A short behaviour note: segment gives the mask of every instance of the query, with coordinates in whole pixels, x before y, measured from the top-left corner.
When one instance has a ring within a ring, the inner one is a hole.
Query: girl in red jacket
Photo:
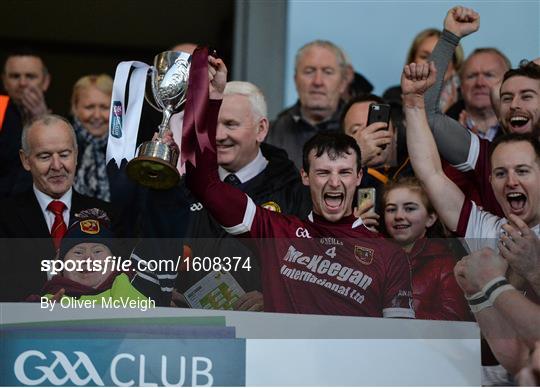
[[[387,233],[399,244],[408,255],[411,269],[414,304],[417,319],[442,320],[458,321],[463,320],[471,320],[468,306],[461,291],[454,278],[453,269],[456,262],[456,258],[446,241],[440,238],[436,239],[433,237],[444,237],[443,231],[436,233],[437,226],[441,229],[435,212],[426,194],[419,181],[413,177],[407,177],[388,184],[383,195],[383,203],[384,221]]]

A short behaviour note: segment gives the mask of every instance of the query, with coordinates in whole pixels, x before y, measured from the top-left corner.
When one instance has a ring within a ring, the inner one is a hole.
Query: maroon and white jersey
[[[489,150],[492,143],[485,139],[481,139],[475,134],[471,132],[471,141],[467,161],[461,164],[452,166],[463,173],[473,171],[472,175],[468,174],[464,175],[464,179],[473,179],[472,185],[477,188],[479,196],[477,204],[485,210],[490,212],[498,216],[504,216],[501,208],[494,195],[489,179],[491,172],[491,166],[489,156]]]
[[[250,242],[257,244],[262,270],[265,310],[274,312],[414,318],[412,303],[411,278],[409,264],[405,254],[399,247],[383,239],[363,226],[362,221],[350,216],[334,224],[316,216],[307,221],[303,221],[293,216],[287,216],[256,206],[251,198],[238,189],[220,181],[218,176],[216,152],[207,148],[203,151],[196,149],[196,167],[187,163],[186,185],[229,234],[251,237]],[[209,137],[215,149],[216,125],[220,102],[210,100],[206,123]]]
[[[478,250],[484,247],[489,247],[497,251],[498,249],[497,244],[503,230],[502,226],[508,222],[506,218],[497,216],[481,209],[472,201],[466,199],[462,207],[456,232],[458,236],[464,237],[471,252]],[[540,237],[540,224],[531,229],[536,235]]]
[[[225,229],[230,232],[256,237],[261,264],[265,306],[266,311],[293,313],[370,316],[375,317],[399,317],[414,318],[409,264],[401,248],[385,240],[365,227],[360,219],[350,216],[336,222],[330,222],[319,216],[311,214],[308,221],[303,221],[293,216],[285,216],[256,206],[249,199],[242,223]]]

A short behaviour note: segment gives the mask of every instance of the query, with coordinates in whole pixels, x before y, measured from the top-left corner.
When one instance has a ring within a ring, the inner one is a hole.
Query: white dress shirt
[[[218,169],[219,177],[222,182],[228,175],[233,174],[237,176],[241,183],[244,183],[250,180],[259,174],[265,169],[268,164],[268,160],[263,156],[260,148],[255,159],[239,170],[235,172],[230,172],[219,165]]]

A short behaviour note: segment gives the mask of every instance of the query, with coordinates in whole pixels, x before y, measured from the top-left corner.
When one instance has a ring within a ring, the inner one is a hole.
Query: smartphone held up
[[[387,130],[389,124],[390,118],[391,108],[389,104],[379,103],[371,103],[369,107],[368,116],[367,126],[377,122],[382,122],[387,124]],[[384,150],[388,145],[383,145],[379,147]],[[384,128],[379,130],[385,130]]]

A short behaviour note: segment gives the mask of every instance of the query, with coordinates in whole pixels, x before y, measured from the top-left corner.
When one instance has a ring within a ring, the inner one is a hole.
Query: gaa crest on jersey
[[[261,206],[266,209],[269,210],[279,213],[281,213],[281,209],[279,205],[275,202],[273,201],[270,201],[263,203]]]
[[[372,263],[374,255],[374,251],[373,249],[355,245],[354,252],[355,258],[361,263],[365,265],[369,265]]]
[[[88,219],[90,220],[84,220],[80,222],[80,228],[83,233],[90,234],[98,234],[100,230],[100,226],[98,221],[96,220]]]

